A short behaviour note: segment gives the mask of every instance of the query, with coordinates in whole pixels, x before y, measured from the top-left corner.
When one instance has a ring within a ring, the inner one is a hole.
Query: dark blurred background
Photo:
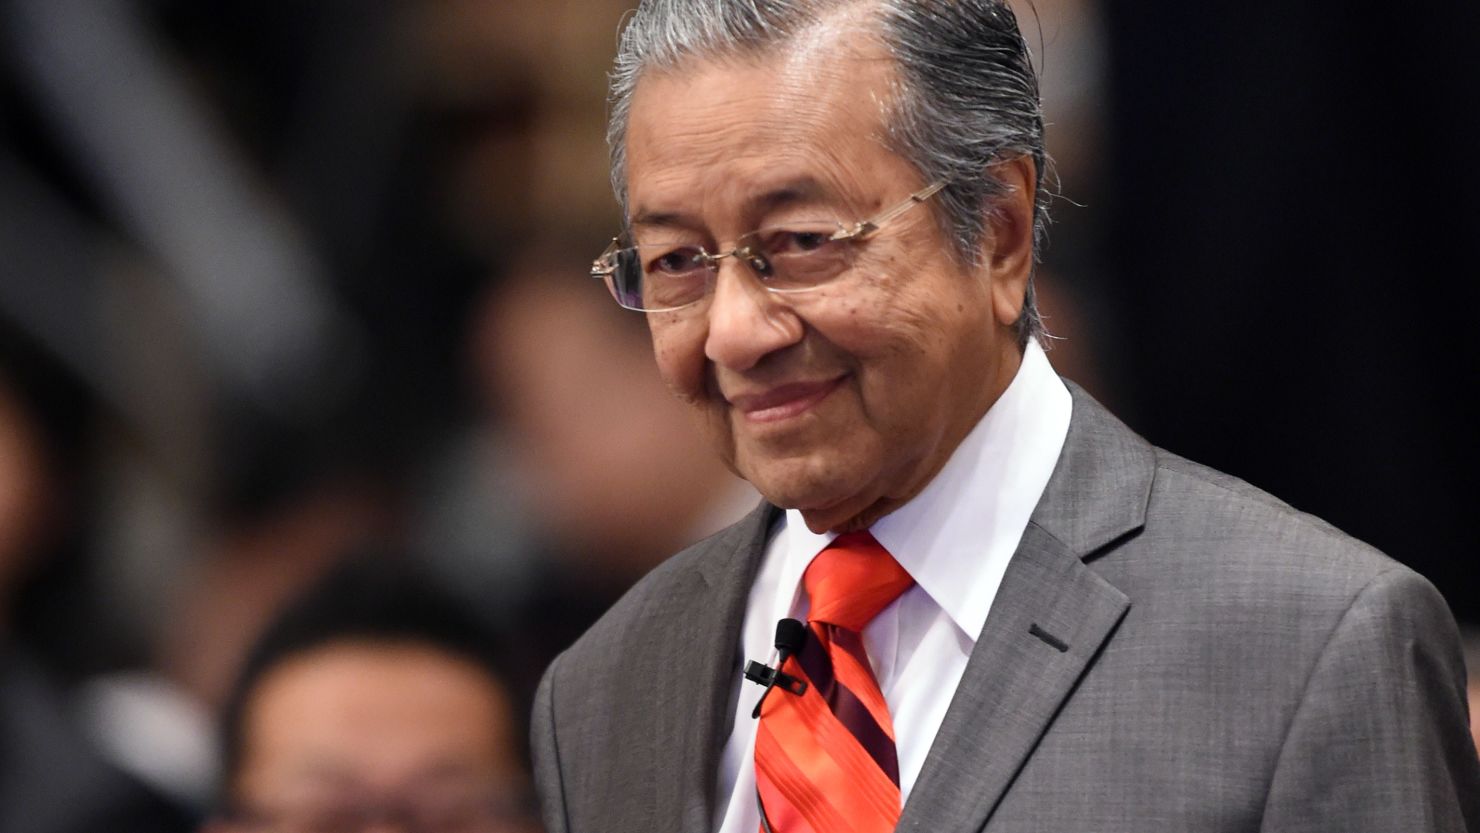
[[[0,621],[0,703],[48,703],[51,741],[192,816],[209,802],[215,753],[209,729],[246,648],[286,599],[356,552],[393,549],[427,568],[518,650],[511,686],[526,692],[547,660],[658,559],[745,512],[756,496],[715,464],[655,375],[641,317],[619,310],[584,270],[617,227],[603,147],[604,79],[626,0],[0,0]],[[1040,64],[1061,195],[1040,279],[1056,363],[1155,443],[1248,480],[1366,540],[1433,579],[1461,619],[1480,622],[1480,583],[1474,579],[1477,417],[1470,399],[1480,373],[1480,6],[1455,0],[1371,9],[1301,1],[1267,8],[1152,0],[1039,0],[1018,10]],[[25,768],[0,715],[0,804],[39,788],[7,773]]]

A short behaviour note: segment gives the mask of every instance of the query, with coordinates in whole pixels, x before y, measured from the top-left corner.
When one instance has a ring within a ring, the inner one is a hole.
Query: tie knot
[[[809,620],[826,623],[854,631],[861,631],[875,616],[914,584],[914,580],[883,546],[867,531],[842,534],[812,560],[804,575],[803,582],[810,601]]]

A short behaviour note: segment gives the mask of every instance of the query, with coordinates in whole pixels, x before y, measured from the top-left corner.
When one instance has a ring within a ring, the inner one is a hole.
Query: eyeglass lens
[[[784,228],[763,229],[741,236],[732,251],[712,255],[700,246],[656,242],[615,250],[609,280],[613,293],[622,305],[632,309],[651,310],[673,309],[696,302],[711,290],[721,259],[734,256],[771,289],[777,291],[798,291],[813,288],[838,276],[850,266],[851,242],[836,223],[813,223]]]

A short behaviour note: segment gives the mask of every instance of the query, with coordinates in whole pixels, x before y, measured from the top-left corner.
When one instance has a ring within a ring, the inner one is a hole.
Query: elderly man
[[[768,499],[739,524],[683,552],[653,572],[548,670],[535,709],[537,775],[550,831],[837,832],[847,831],[1460,830],[1480,828],[1480,763],[1465,730],[1464,674],[1453,620],[1430,584],[1386,557],[1243,483],[1150,446],[1051,369],[1039,345],[1031,276],[1043,202],[1043,141],[1035,78],[1012,12],[990,0],[654,0],[643,4],[624,30],[613,80],[614,179],[628,227],[593,266],[622,306],[646,313],[661,374],[695,412],[721,457]]]

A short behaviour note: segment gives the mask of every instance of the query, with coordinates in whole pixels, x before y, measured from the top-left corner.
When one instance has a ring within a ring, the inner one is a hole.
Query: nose
[[[748,370],[769,354],[799,342],[804,334],[804,325],[794,309],[775,294],[765,289],[737,257],[719,262],[712,298],[707,311],[709,325],[705,346],[706,357],[717,364],[736,371]]]

